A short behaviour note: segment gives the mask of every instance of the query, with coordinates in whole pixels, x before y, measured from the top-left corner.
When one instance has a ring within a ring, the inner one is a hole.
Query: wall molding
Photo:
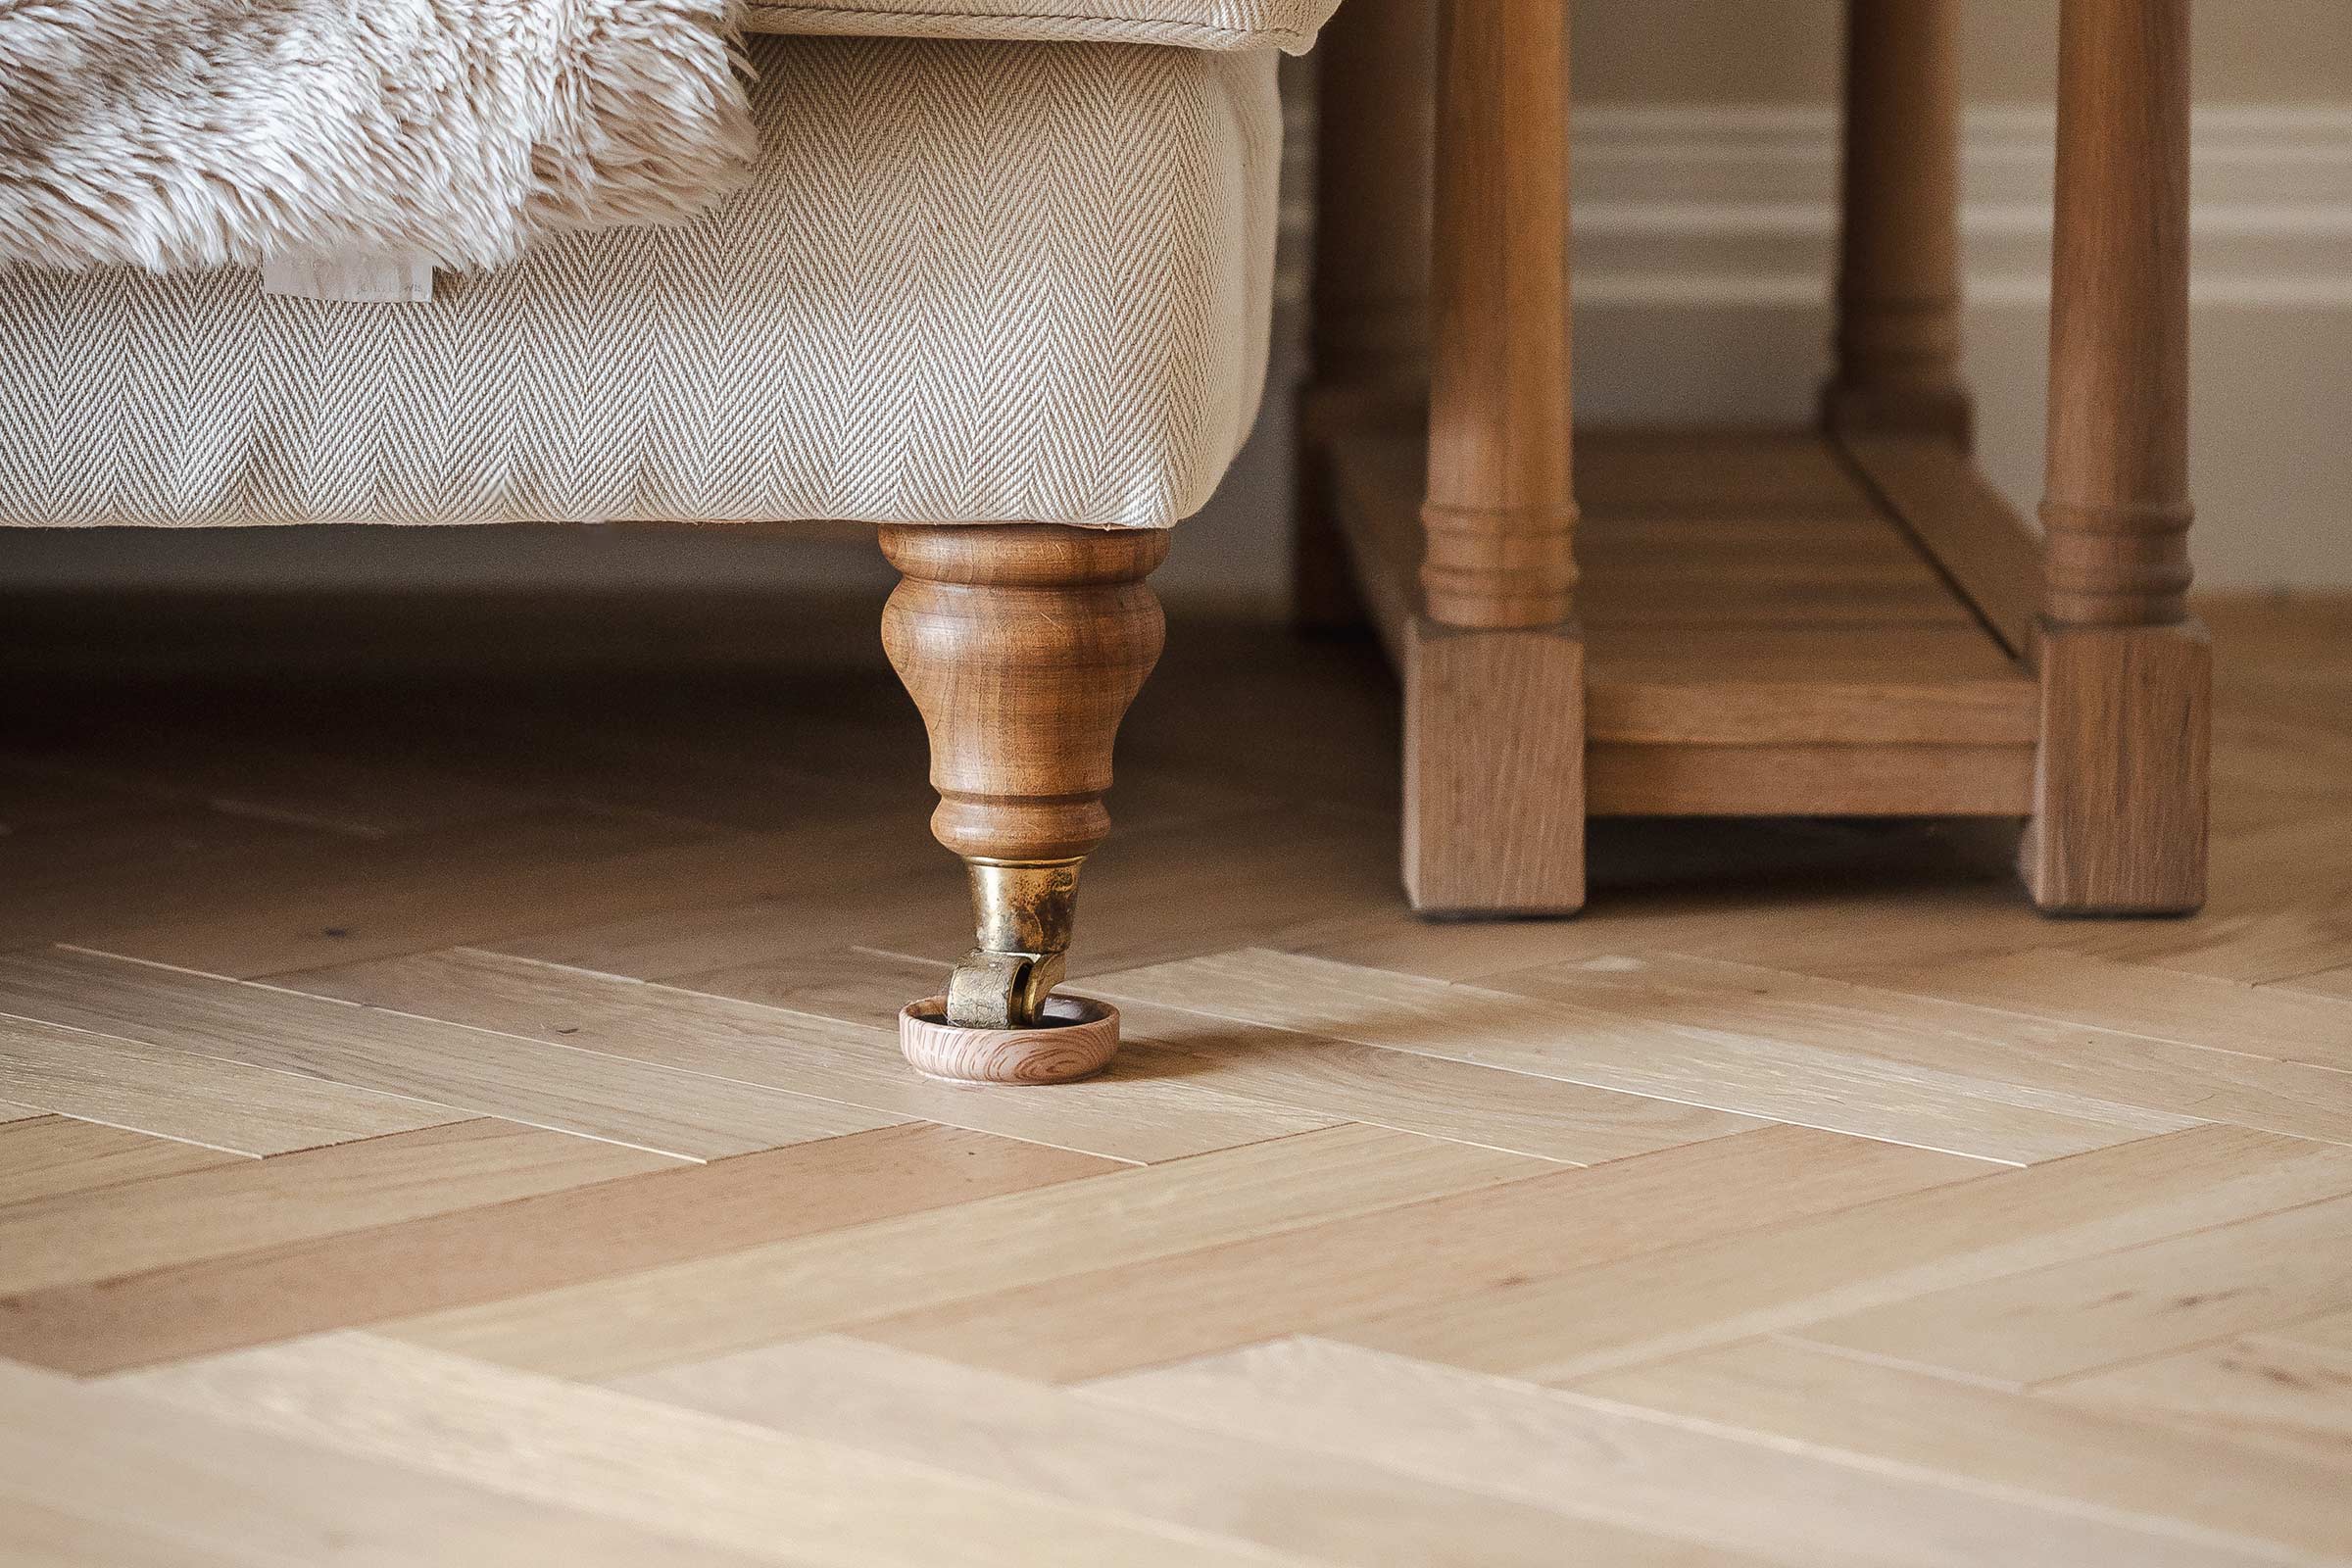
[[[1582,108],[1576,116],[1572,160],[1580,306],[1804,307],[1826,302],[1835,245],[1838,121],[1829,107],[1695,105]],[[2197,111],[2192,141],[2192,295],[2198,306],[2352,310],[2352,108],[2227,105]],[[1970,110],[1964,128],[1963,229],[1967,289],[1977,303],[2046,304],[2055,113],[2047,108],[1999,106]]]

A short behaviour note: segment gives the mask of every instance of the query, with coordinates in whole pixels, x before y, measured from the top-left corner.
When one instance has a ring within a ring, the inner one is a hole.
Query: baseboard
[[[1580,306],[1799,306],[1826,302],[1837,229],[1838,121],[1827,108],[1701,105],[1666,108],[1601,107],[1579,111],[1572,153]],[[2228,106],[2201,111],[2195,120],[2192,161],[2192,293],[2198,305],[2352,309],[2352,109]],[[1963,236],[1971,299],[2038,304],[2047,300],[2054,123],[2049,109],[1992,106],[1970,111],[1964,130]]]
[[[1828,109],[1718,106],[1580,109],[1574,147],[1577,404],[1580,419],[1633,422],[1787,422],[1807,418],[1828,365],[1837,219],[1838,122]],[[2342,497],[2352,493],[2352,445],[2342,441],[2344,365],[2352,356],[2352,109],[2214,107],[2195,120],[2192,182],[2192,486],[2201,517],[2190,546],[2202,581],[2225,588],[2352,587],[2352,530],[2341,526]],[[1974,110],[1965,124],[1963,223],[1968,376],[1977,393],[1982,466],[2010,499],[2031,514],[2041,484],[2053,118],[2046,108]]]

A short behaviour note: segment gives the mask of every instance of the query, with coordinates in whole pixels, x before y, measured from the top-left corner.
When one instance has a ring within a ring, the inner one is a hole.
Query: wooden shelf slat
[[[1902,452],[1866,469],[1813,432],[1607,431],[1578,435],[1580,616],[1585,632],[1589,810],[1593,814],[2021,814],[2028,809],[2039,697],[2004,641],[2016,617],[1955,593],[1954,581],[2010,584],[2020,573],[2014,518],[1994,529],[1997,500],[1952,451],[1965,482],[1941,462]],[[1343,434],[1330,444],[1336,498],[1365,595],[1394,654],[1417,606],[1422,464],[1417,435],[1403,430]],[[1885,497],[1893,492],[1909,507],[1966,513],[1954,527],[1906,525]],[[1943,573],[1925,551],[1949,532],[1984,546],[1949,545]],[[1991,604],[2014,608],[2011,589],[1986,588]],[[1952,559],[1990,562],[1965,578]]]
[[[1866,438],[1840,437],[1846,455],[1921,547],[1937,564],[2012,655],[2030,662],[2041,588],[2041,558],[2038,537],[1958,450],[1943,442],[1919,438]]]

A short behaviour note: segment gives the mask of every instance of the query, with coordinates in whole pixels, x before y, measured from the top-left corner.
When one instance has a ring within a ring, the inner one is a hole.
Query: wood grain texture
[[[2337,1467],[2208,1442],[2158,1424],[1879,1364],[1782,1340],[1762,1340],[1576,1382],[1577,1394],[1771,1439],[1855,1462],[1896,1466],[1911,1474],[1939,1475],[2132,1520],[2142,1528],[2208,1540],[2223,1549],[2275,1549],[2283,1554],[2326,1558],[2352,1539],[2352,1513]]]
[[[1974,413],[1960,378],[1960,7],[1956,0],[1847,0],[1836,369],[1823,395],[1824,423],[1833,430],[1927,432],[1963,451],[1970,438]]]
[[[96,949],[239,979],[534,931],[564,923],[689,903],[724,884],[748,898],[779,879],[751,837],[637,815],[553,809],[362,842],[308,843],[228,882],[215,874],[173,885],[162,899],[151,877],[119,903],[45,929]]]
[[[1121,1034],[1118,1008],[1093,999],[1058,993],[1047,1004],[1041,1024],[1024,1028],[964,1028],[947,1021],[949,999],[940,995],[903,1006],[899,1015],[901,1048],[909,1064],[924,1075],[954,1083],[1030,1087],[1078,1081],[1102,1071],[1116,1051]]]
[[[1986,1098],[2077,1120],[2072,1149],[2060,1123],[2037,1158],[2212,1119],[2340,1144],[2352,1143],[2352,1106],[2341,1098],[2341,1075],[2291,1063],[1941,1001],[1933,988],[1864,987],[1781,970],[1658,955],[1636,960],[1614,956],[1494,978],[1490,982],[1700,1031],[1759,1036],[1805,1050],[1829,1048],[1893,1071],[1926,1073],[1949,1092],[1973,1080]],[[2103,1138],[2080,1124],[2111,1129]]]
[[[168,1568],[235,1563],[465,1563],[515,1568],[555,1561],[614,1567],[719,1568],[748,1559],[553,1502],[535,1502],[455,1476],[351,1454],[178,1407],[117,1386],[90,1386],[0,1364],[0,1552],[19,1562]]]
[[[2059,626],[2160,626],[2182,621],[2187,584],[2187,372],[2189,40],[2187,0],[2068,0],[2061,8],[2056,192],[2046,480],[2042,515],[2047,535],[2046,617]]]
[[[1544,0],[1441,1],[1438,29],[1428,490],[1422,517],[1429,538],[1421,574],[1426,614],[1441,627],[1520,630],[1557,626],[1573,620],[1574,593],[1567,192],[1568,22],[1564,10]]]
[[[932,834],[969,866],[976,933],[972,949],[950,977],[943,1003],[945,1021],[961,1029],[1027,1030],[1040,1024],[1071,945],[1079,866],[1107,833],[1113,742],[1122,717],[1161,655],[1165,619],[1145,579],[1169,549],[1165,530],[1026,526],[885,526],[882,550],[903,575],[882,615],[884,648],[921,712],[931,741],[931,781],[940,794]],[[1023,1081],[1056,1081],[1098,1070],[1092,1048],[1068,1056],[1038,1053],[1013,1040],[956,1042],[952,1061],[941,1039],[901,1031],[916,1065],[1019,1071]]]
[[[1492,1292],[1476,1301],[1376,1316],[1336,1331],[1342,1338],[1422,1358],[1544,1379],[1569,1379],[1807,1324],[1921,1294],[2149,1242],[2338,1196],[2352,1183],[2352,1155],[2343,1150],[2213,1127],[2169,1135],[1699,1246],[1655,1253]]]
[[[2033,803],[2034,757],[2026,746],[1873,745],[1627,745],[1596,743],[1587,751],[1587,809],[1592,816],[1799,816],[1828,813],[1896,816],[1910,814],[2001,816],[2025,813]]]
[[[0,1026],[83,1110],[254,1148],[361,1132],[393,1089],[453,1109],[707,1127],[701,1095],[753,1087],[840,1118],[837,1133],[698,1162],[498,1120],[396,1131],[253,1157],[37,1110],[1,1091],[0,1310],[0,1557],[109,1568],[202,1564],[1153,1560],[1167,1548],[1257,1563],[1934,1563],[2335,1562],[2352,1470],[2352,1313],[2337,1267],[2352,1121],[2329,972],[2346,965],[2352,617],[2341,605],[2200,602],[2230,652],[2214,690],[2217,811],[2208,912],[2169,922],[2045,922],[2009,884],[2015,829],[1999,822],[1605,820],[1591,834],[1595,902],[1581,921],[1425,923],[1395,896],[1395,695],[1369,647],[1217,621],[1175,639],[1119,758],[1121,830],[1090,862],[1085,984],[1118,999],[1131,1044],[1098,1080],[1027,1095],[924,1082],[884,1026],[963,950],[955,862],[922,840],[921,731],[857,609],[805,618],[744,597],[725,671],[699,666],[555,675],[519,646],[495,682],[459,679],[439,609],[410,611],[432,678],[328,690],[0,684],[6,770],[146,757],[138,790],[18,791],[27,823],[0,839],[12,1013],[71,1006],[75,1022]],[[1830,650],[1875,606],[1907,615],[1868,658],[1944,647],[1969,624],[1867,489],[1817,437],[1588,434],[1579,453],[1590,631],[1648,639],[1665,688],[1674,637],[1714,636],[1755,667]],[[264,987],[44,948],[101,918],[222,955],[318,956]],[[688,635],[681,613],[600,600],[600,638]],[[221,643],[253,670],[276,663],[266,617]],[[231,797],[341,824],[261,823],[200,803]],[[399,792],[437,776],[469,781],[451,817]],[[190,737],[185,774],[138,748],[149,726]],[[343,908],[350,940],[280,924]],[[1294,1381],[1284,1351],[1305,1343],[1328,1359]]]
[[[1130,1161],[1168,1159],[1331,1125],[1338,1118],[1242,1099],[1181,1076],[1113,1070],[1055,1096],[991,1096],[924,1079],[906,1065],[892,1035],[879,1028],[670,986],[651,985],[466,949],[293,977],[308,990],[560,1046],[589,1058],[617,1057],[802,1095],[844,1118],[843,1130],[913,1117]],[[859,1010],[879,1023],[888,1013],[876,1006]]]
[[[1212,1564],[1250,1560],[1241,1549],[1026,1494],[972,1484],[930,1469],[599,1389],[532,1376],[364,1336],[329,1337],[127,1377],[127,1385],[192,1409],[318,1446],[413,1468],[512,1496],[755,1556],[786,1551],[797,1562],[845,1565],[934,1564],[942,1542],[953,1541],[959,1560],[977,1564]]]
[[[2209,774],[2211,658],[2203,629],[2188,618],[2187,368],[2189,60],[2187,0],[2070,0],[2061,10],[2058,155],[2046,482],[2041,514],[2046,537],[2040,781],[2026,869],[2029,888],[2044,909],[2073,913],[2194,911],[2205,900]]]
[[[928,1124],[889,1129],[709,1163],[659,1170],[156,1267],[91,1284],[60,1285],[0,1298],[0,1355],[78,1373],[102,1372],[486,1302],[1118,1169],[1106,1160]]]
[[[1584,645],[1575,635],[1557,628],[1464,631],[1418,619],[1408,629],[1405,653],[1403,877],[1406,895],[1421,913],[1574,913],[1584,903]]]
[[[1113,998],[1195,1005],[1255,1022],[1591,1085],[1997,1159],[2037,1159],[2124,1141],[2184,1120],[2084,1096],[2024,1095],[1991,1074],[1978,1078],[1963,1062],[1932,1063],[1868,1054],[1873,1025],[1858,1024],[1846,1039],[1825,1039],[1810,1017],[1789,1030],[1759,1024],[1751,988],[1724,993],[1725,1007],[1745,1017],[1674,1016],[1653,977],[1676,960],[1612,958],[1566,973],[1522,973],[1507,980],[1517,991],[1462,986],[1290,956],[1251,952],[1102,977],[1096,987]],[[1634,1002],[1612,1001],[1630,983],[1642,988]],[[1987,1015],[1980,1023],[1997,1030],[2003,1020]]]
[[[2015,1387],[2032,1386],[2293,1321],[2352,1302],[2352,1199],[2338,1198],[2224,1224],[2211,1230],[1929,1295],[1817,1324],[1800,1331],[1807,1340],[1898,1363],[1923,1366]]]
[[[391,1333],[460,1353],[574,1376],[604,1376],[717,1354],[784,1337],[825,1331],[900,1309],[941,1303],[1330,1219],[1527,1178],[1554,1169],[1542,1161],[1371,1129],[1344,1127],[1094,1179],[1082,1185],[1001,1197],[934,1215],[913,1215],[396,1325]]]
[[[2125,962],[2096,954],[2029,951],[1942,963],[1931,961],[1909,969],[1880,968],[1873,978],[1903,991],[2180,1044],[2352,1071],[2352,996],[2338,998],[2295,983],[2256,986],[2142,962]]]
[[[2210,1452],[2251,1451],[2265,1462],[2283,1461],[2291,1475],[2306,1465],[2324,1466],[2337,1478],[2333,1490],[2317,1495],[2341,1495],[2352,1470],[2352,1350],[2324,1348],[2269,1336],[2226,1341],[2146,1361],[2126,1364],[2053,1384],[2038,1396],[2071,1406],[2111,1413],[2181,1433]]]
[[[237,1154],[62,1116],[31,1114],[0,1124],[0,1204],[12,1204],[239,1162]]]
[[[1964,595],[1991,593],[1984,579],[2016,568],[2021,592],[2038,596],[2038,549],[2028,538],[2020,561],[1991,524],[2021,527],[1944,441],[1881,439],[1904,506],[1920,510],[1955,583],[1921,556],[1897,502],[1864,487],[1818,437],[1692,432],[1592,434],[1578,446],[1606,474],[1631,449],[1677,479],[1613,478],[1610,499],[1590,501],[1578,531],[1580,634],[1550,630],[1467,636],[1414,621],[1416,544],[1407,503],[1425,471],[1407,436],[1365,426],[1332,440],[1329,456],[1337,514],[1349,534],[1370,610],[1405,675],[1408,797],[1454,813],[1407,812],[1407,870],[1464,877],[1461,904],[1418,903],[1432,912],[1508,912],[1493,893],[1522,860],[1567,865],[1575,791],[1588,814],[2026,814],[2034,806],[2038,689],[1996,633],[1982,626]],[[1585,745],[1569,745],[1580,649]]]
[[[1345,1113],[1348,1119],[1587,1166],[1753,1130],[1765,1124],[1755,1118],[1474,1063],[1269,1027],[1158,1004],[1129,1003],[1121,1008],[1132,1054],[1172,1053],[1188,1058],[1181,1069],[1191,1080],[1280,1104]]]
[[[617,1380],[621,1390],[767,1427],[837,1441],[961,1474],[1233,1538],[1308,1561],[1419,1568],[1426,1563],[1558,1563],[1561,1551],[1586,1551],[1608,1563],[1683,1563],[1688,1552],[1665,1540],[1438,1484],[1388,1467],[1219,1432],[988,1371],[840,1338],[820,1338]]]
[[[619,1379],[623,1391],[767,1427],[840,1442],[952,1472],[1248,1542],[1294,1559],[1362,1565],[1550,1565],[1570,1556],[1629,1565],[1688,1564],[1691,1557],[1684,1544],[1431,1481],[1373,1462],[1200,1427],[1110,1401],[855,1340],[826,1337]]]
[[[467,1113],[446,1105],[189,1053],[147,1047],[118,1037],[14,1017],[0,1017],[0,1087],[56,1112],[256,1156],[459,1121]]]
[[[2156,627],[2047,625],[2040,640],[2042,710],[2034,817],[2025,867],[2034,897],[2046,910],[2086,914],[2193,912],[2205,903],[2209,808],[2211,648],[2201,625],[2187,622]]]
[[[10,1297],[56,1286],[99,1281],[234,1252],[549,1192],[606,1178],[674,1166],[676,1162],[642,1151],[489,1120],[477,1120],[258,1160],[243,1159],[19,1203],[0,1213],[0,1293]]]
[[[1327,629],[1362,624],[1366,613],[1336,507],[1325,438],[1365,421],[1424,426],[1428,386],[1436,34],[1436,0],[1363,0],[1328,24],[1318,44],[1313,252],[1307,307],[1309,376],[1298,392],[1292,596],[1295,624]],[[1407,522],[1417,551],[1420,530],[1415,517]]]
[[[1043,1380],[1071,1381],[1235,1348],[1271,1337],[1346,1324],[1379,1302],[1383,1311],[1446,1310],[1447,1303],[1626,1255],[1744,1232],[1973,1177],[1984,1168],[1964,1158],[1778,1127],[1580,1171],[1560,1173],[1114,1268],[871,1321],[855,1328],[859,1337]]]
[[[1221,1430],[1246,1432],[1312,1449],[1359,1454],[1435,1481],[1636,1528],[1665,1531],[1702,1546],[1756,1551],[1788,1562],[1960,1565],[2032,1554],[2062,1562],[2243,1563],[2273,1560],[2254,1549],[2238,1550],[2023,1498],[1736,1438],[1620,1406],[1308,1339],[1297,1339],[1090,1386],[1104,1397]]]
[[[1439,10],[1434,217],[1432,362],[1420,607],[1401,647],[1405,689],[1403,880],[1407,896],[1422,912],[1567,913],[1584,905],[1583,816],[1584,652],[1575,623],[1567,208],[1568,24],[1565,10],[1544,0],[1443,1]]]
[[[131,1035],[143,1043],[391,1095],[411,1096],[468,1110],[690,1158],[711,1158],[883,1124],[831,1102],[657,1064],[585,1054],[533,1040],[336,1001],[277,987],[247,984],[81,951],[52,950],[0,958],[0,1006],[75,1028]]]
[[[1848,430],[1839,432],[1838,446],[1893,515],[1964,596],[2013,659],[2030,662],[2034,656],[2043,578],[2040,538],[1972,465],[1947,442],[1931,438],[1863,434]]]

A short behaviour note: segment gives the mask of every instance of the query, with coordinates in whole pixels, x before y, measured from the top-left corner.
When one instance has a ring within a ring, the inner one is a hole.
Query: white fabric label
[[[432,300],[433,265],[429,258],[413,253],[346,252],[269,259],[262,270],[262,288],[265,293],[335,302],[424,304]]]

